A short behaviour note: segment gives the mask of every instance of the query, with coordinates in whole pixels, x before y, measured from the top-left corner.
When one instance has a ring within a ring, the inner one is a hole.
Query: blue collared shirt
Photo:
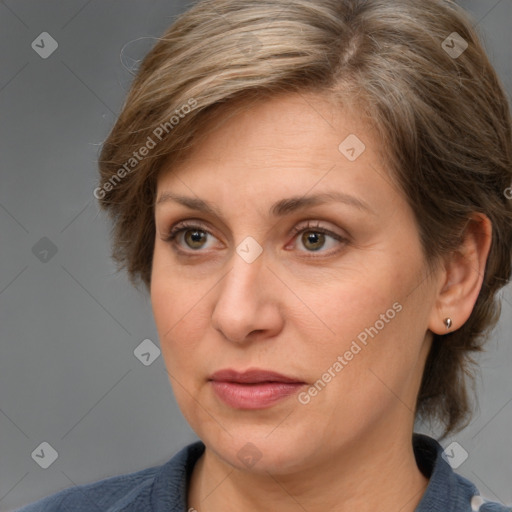
[[[166,463],[133,473],[112,477],[95,483],[76,486],[59,492],[15,511],[16,512],[187,512],[187,495],[188,485],[194,465],[205,450],[205,445],[199,441],[185,447]],[[414,454],[419,468],[430,480],[424,495],[415,512],[511,512],[512,508],[482,499],[476,487],[470,481],[455,473],[451,467],[442,457],[443,449],[437,441],[427,436],[415,433],[413,437]]]

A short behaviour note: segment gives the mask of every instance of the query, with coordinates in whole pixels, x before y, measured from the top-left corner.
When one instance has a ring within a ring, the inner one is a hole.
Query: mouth
[[[306,383],[299,379],[283,375],[272,371],[260,369],[252,369],[241,372],[231,369],[224,369],[216,372],[210,376],[209,380],[220,382],[230,382],[242,384],[256,384],[268,382],[293,383]]]
[[[296,393],[306,383],[299,379],[267,370],[253,369],[241,372],[231,369],[226,369],[215,372],[208,379],[216,395],[224,404],[237,409],[260,409],[267,408]]]

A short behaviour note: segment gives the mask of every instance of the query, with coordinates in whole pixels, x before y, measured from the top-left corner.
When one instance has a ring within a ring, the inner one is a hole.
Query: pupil
[[[197,231],[193,231],[189,232],[193,243],[197,242],[201,242],[202,237],[203,239],[203,234],[202,232],[195,230]]]

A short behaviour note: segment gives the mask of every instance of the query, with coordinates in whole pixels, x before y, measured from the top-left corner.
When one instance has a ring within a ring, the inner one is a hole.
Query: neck
[[[294,512],[298,510],[344,512],[356,510],[362,512],[378,510],[382,512],[414,512],[426,489],[428,481],[419,470],[416,463],[412,446],[412,429],[404,435],[396,435],[391,428],[386,436],[377,436],[374,440],[366,438],[364,442],[351,443],[350,447],[332,453],[328,460],[320,461],[318,466],[289,474],[254,473],[240,470],[228,464],[207,448],[194,467],[188,494],[188,506],[203,512],[225,511],[229,512],[242,510],[252,512],[267,512],[270,504],[281,512]]]

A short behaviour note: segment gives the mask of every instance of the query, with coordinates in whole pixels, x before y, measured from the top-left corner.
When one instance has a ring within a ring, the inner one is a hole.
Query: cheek
[[[177,356],[185,353],[188,359],[191,359],[205,329],[208,321],[207,315],[201,314],[201,310],[204,306],[201,302],[201,295],[180,291],[176,283],[166,286],[163,282],[153,287],[151,298],[154,317],[161,345],[163,351],[172,351]]]
[[[352,411],[354,422],[364,422],[369,410],[378,415],[386,408],[397,404],[405,409],[405,413],[414,407],[414,392],[417,379],[422,370],[420,358],[425,332],[423,294],[427,290],[418,289],[419,294],[411,294],[411,290],[418,284],[418,275],[408,268],[406,276],[403,272],[393,273],[393,267],[389,266],[387,273],[378,272],[379,280],[368,279],[364,284],[345,283],[338,295],[331,293],[323,306],[324,317],[336,334],[326,339],[319,338],[320,350],[314,350],[310,345],[303,348],[309,356],[308,360],[314,361],[313,378],[331,382],[315,399],[320,410],[335,402],[340,411]],[[337,377],[331,378],[329,373],[334,373]]]
[[[161,350],[169,380],[177,403],[183,415],[192,426],[197,423],[195,397],[199,395],[201,384],[197,377],[206,375],[208,370],[205,366],[209,360],[208,356],[199,345],[204,333],[205,326],[200,319],[199,310],[201,303],[190,297],[190,293],[183,293],[177,285],[173,282],[161,279],[155,279],[152,286],[151,297],[154,317],[159,337]]]
[[[205,330],[200,312],[202,305],[199,287],[193,288],[172,268],[163,263],[163,259],[158,251],[155,251],[152,274],[151,289],[151,302],[153,314],[159,337],[161,349],[169,374],[189,373],[193,366],[193,357],[200,337],[199,333]]]
[[[194,299],[191,286],[179,271],[178,266],[174,263],[170,247],[161,241],[156,241],[152,265],[151,296],[151,302],[157,328],[161,337],[163,343],[167,337],[165,334],[173,332],[176,328],[181,320],[186,317],[188,311],[192,310]]]
[[[343,270],[338,276],[331,279],[325,279],[318,286],[302,285],[295,291],[307,306],[301,321],[303,328],[311,330],[316,325],[319,333],[323,331],[323,337],[319,336],[319,342],[327,347],[337,339],[338,349],[353,339],[366,328],[371,326],[379,319],[379,315],[384,313],[392,307],[393,303],[399,299],[400,291],[396,285],[393,269],[385,266],[374,264],[372,268]]]
[[[414,368],[423,337],[423,305],[417,299],[424,291],[419,288],[418,293],[411,293],[421,280],[422,270],[421,259],[410,252],[407,265],[403,255],[389,253],[381,255],[344,274],[351,277],[344,279],[330,280],[328,285],[312,288],[302,284],[297,293],[309,307],[301,310],[307,314],[297,316],[292,322],[296,324],[302,345],[297,352],[303,354],[299,359],[311,361],[311,377],[318,378],[330,369],[338,375],[344,374],[344,378],[336,379],[332,389],[349,386],[361,380],[368,386],[368,379],[376,380],[370,369],[390,383],[393,388]],[[337,360],[338,371],[332,369]],[[344,358],[340,364],[338,356]]]
[[[205,293],[211,287],[202,287],[198,284],[192,291],[189,286],[187,293],[183,292],[183,287],[174,281],[161,281],[156,282],[152,290],[151,297],[154,317],[158,333],[162,355],[177,402],[185,407],[194,405],[188,401],[194,396],[198,394],[204,377],[210,373],[211,369],[209,365],[218,352],[211,353],[217,348],[204,341],[211,323],[210,315],[205,311],[206,303]]]

